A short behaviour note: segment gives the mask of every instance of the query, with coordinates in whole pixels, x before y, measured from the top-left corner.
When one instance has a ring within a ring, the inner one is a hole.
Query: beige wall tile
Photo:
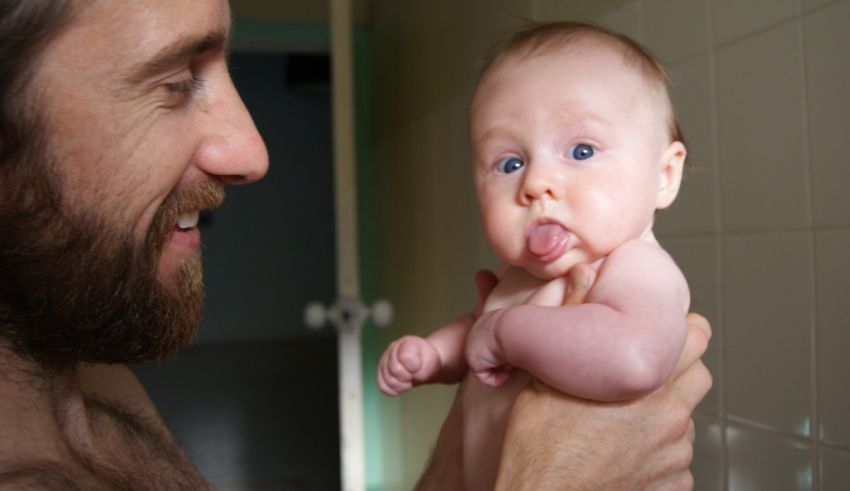
[[[711,83],[712,72],[709,56],[703,56],[675,66],[670,70],[673,81],[671,96],[688,147],[688,157],[682,187],[676,201],[667,209],[657,214],[656,231],[662,235],[670,235],[717,232],[718,210],[716,199],[717,174],[714,144],[713,97]]]
[[[827,449],[822,449],[821,454],[821,488],[823,491],[844,490],[850,489],[850,452]]]
[[[718,153],[724,229],[733,230],[765,230],[804,226],[808,224],[809,207],[803,121],[801,38],[801,22],[792,22],[781,26],[723,49],[717,53]]]
[[[722,328],[720,316],[718,244],[720,239],[714,238],[665,238],[660,241],[677,263],[687,278],[692,298],[690,310],[705,316],[712,324],[713,336],[703,360],[714,378],[714,384],[699,406],[701,410],[719,415],[719,394],[721,390],[720,365],[720,351],[722,344]]]
[[[412,489],[425,467],[437,438],[438,432],[450,408],[454,393],[456,387],[437,384],[418,387],[401,395],[404,414],[405,434],[403,450],[406,485],[399,489]]]
[[[813,453],[808,445],[766,432],[757,431],[731,425],[727,430],[727,444],[729,475],[729,491],[754,491],[759,490],[782,491],[792,491],[811,490],[813,485],[814,465]]]
[[[850,3],[846,1],[805,16],[806,73],[809,119],[810,152],[812,167],[812,180],[815,224],[831,226],[838,225],[850,225],[850,193],[847,188],[850,181],[850,89],[850,57],[846,51],[850,43]]]
[[[829,4],[838,3],[847,0],[802,0],[802,7],[804,12],[819,8]]]
[[[560,21],[564,20],[583,21],[597,20],[603,16],[613,11],[620,9],[624,4],[629,3],[629,0],[573,0],[566,2],[562,0],[532,0],[532,6],[536,21]]]
[[[726,410],[728,414],[801,435],[809,435],[811,420],[810,381],[811,285],[811,239],[808,233],[789,233],[735,236],[723,240],[723,282]]]
[[[702,491],[722,491],[722,485],[723,481],[721,473],[722,451],[722,426],[719,420],[697,413],[694,417],[696,429],[696,438],[694,444],[694,457],[691,467],[691,471],[694,477],[694,489]]]
[[[820,438],[826,441],[850,447],[850,384],[847,379],[850,374],[850,297],[850,261],[847,256],[850,251],[850,230],[821,231],[816,235],[817,271],[817,289],[818,397],[818,404],[820,420]]]
[[[640,13],[640,4],[638,0],[623,3],[616,8],[608,11],[594,20],[607,27],[615,31],[633,38],[634,39],[643,42],[643,33],[641,32]]]
[[[643,7],[643,25],[644,41],[648,48],[663,61],[668,64],[673,64],[700,54],[706,53],[710,49],[708,11],[708,0],[644,0]]]
[[[715,43],[722,44],[761,29],[790,18],[800,13],[800,7],[799,0],[714,0],[710,2],[711,7],[712,25]]]

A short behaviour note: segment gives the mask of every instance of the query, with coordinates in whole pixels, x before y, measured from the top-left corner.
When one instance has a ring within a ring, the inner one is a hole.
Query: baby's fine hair
[[[490,57],[482,73],[486,73],[491,66],[510,56],[527,57],[580,42],[601,42],[619,51],[627,62],[635,65],[643,77],[658,89],[667,108],[667,122],[670,140],[685,142],[669,96],[670,79],[663,64],[644,46],[627,36],[590,23],[559,21],[560,22],[540,23],[530,22],[528,26],[512,35],[505,43],[498,47]]]

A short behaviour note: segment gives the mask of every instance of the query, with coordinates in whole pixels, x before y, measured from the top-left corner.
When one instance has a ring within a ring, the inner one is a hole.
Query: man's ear
[[[667,207],[673,202],[677,195],[679,190],[682,178],[683,167],[687,153],[687,151],[683,143],[679,141],[674,141],[665,150],[662,155],[661,166],[659,177],[659,185],[656,205],[656,209],[662,209]]]

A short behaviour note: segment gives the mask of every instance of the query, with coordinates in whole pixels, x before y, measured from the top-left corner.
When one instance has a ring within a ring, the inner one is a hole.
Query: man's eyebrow
[[[210,53],[227,49],[229,41],[229,31],[221,30],[197,37],[183,37],[166,46],[151,57],[133,66],[128,70],[127,81],[132,84],[139,83],[183,64],[192,58],[206,53]]]

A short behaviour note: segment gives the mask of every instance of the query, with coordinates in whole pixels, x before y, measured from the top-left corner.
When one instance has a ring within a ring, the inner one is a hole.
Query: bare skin
[[[222,184],[248,183],[262,178],[269,164],[265,146],[229,76],[226,57],[231,21],[227,0],[100,0],[78,3],[68,23],[47,42],[33,65],[30,83],[43,109],[48,151],[62,187],[62,205],[69,217],[97,216],[99,226],[116,231],[138,246],[148,238],[157,214],[174,190],[190,189],[210,180]],[[0,343],[0,489],[95,490],[128,489],[203,489],[210,488],[175,443],[138,381],[125,366],[62,364],[65,369],[46,369]],[[157,280],[164,288],[177,291],[184,264],[199,263],[200,235],[197,224],[198,209],[186,209],[170,223],[154,265]]]
[[[533,381],[522,390],[514,403],[504,439],[495,490],[527,490],[686,490],[692,488],[693,478],[689,471],[694,433],[691,412],[711,387],[711,376],[699,358],[705,353],[711,334],[709,323],[699,315],[689,314],[686,344],[669,381],[652,393],[636,400],[619,403],[601,403],[576,398],[560,393],[537,381]],[[457,396],[440,432],[432,458],[417,486],[418,491],[441,490],[464,491],[463,422],[463,399]],[[581,303],[589,290],[589,283],[576,282],[570,302]],[[493,287],[496,280],[492,275],[480,274],[475,278],[481,292]],[[627,455],[622,448],[631,448]]]
[[[513,402],[531,377],[571,396],[598,401],[621,401],[639,398],[662,386],[670,377],[685,342],[690,294],[684,276],[651,232],[656,210],[669,206],[678,192],[686,149],[670,132],[666,90],[628,59],[615,45],[586,37],[523,55],[512,53],[499,58],[482,76],[471,105],[470,126],[474,181],[484,228],[491,246],[504,263],[495,286],[475,323],[455,321],[424,338],[408,336],[391,345],[380,362],[379,385],[388,395],[396,395],[419,383],[442,381],[461,373],[464,361],[469,369],[462,385],[465,481],[468,491],[491,490],[495,479],[501,442]],[[590,268],[596,278],[582,303],[569,303],[578,298],[570,284],[575,268]]]
[[[688,490],[693,488],[693,477],[688,469],[693,456],[694,424],[690,414],[711,386],[711,376],[699,358],[704,353],[712,333],[706,318],[691,313],[688,317],[688,336],[686,345],[670,380],[656,391],[639,399],[622,403],[601,403],[568,397],[537,381],[533,381],[516,399],[506,434],[496,490]],[[633,448],[633,452],[622,453],[622,448]]]
[[[16,423],[0,425],[0,489],[149,489],[204,489],[209,487],[176,444],[135,376],[124,366],[84,366],[80,370],[49,377],[40,376],[38,367],[30,366],[4,349],[0,349],[0,391],[4,396],[0,402],[0,421]]]

